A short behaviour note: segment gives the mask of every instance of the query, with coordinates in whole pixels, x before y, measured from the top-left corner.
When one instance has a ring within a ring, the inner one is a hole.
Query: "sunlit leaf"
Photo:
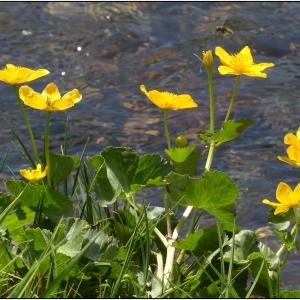
[[[169,186],[172,201],[178,205],[191,206],[204,209],[207,212],[222,221],[232,223],[234,216],[233,205],[238,194],[238,189],[230,177],[224,173],[219,171],[212,171],[210,172],[205,172],[201,178],[192,178],[187,175],[183,175],[172,173],[168,176]]]

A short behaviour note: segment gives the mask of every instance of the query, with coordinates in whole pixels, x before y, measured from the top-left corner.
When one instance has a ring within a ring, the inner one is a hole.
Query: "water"
[[[277,3],[192,2],[178,3],[139,2],[99,3],[32,3],[0,3],[0,43],[1,65],[12,63],[36,68],[45,67],[51,71],[50,75],[31,84],[40,91],[50,80],[56,82],[64,92],[76,87],[83,92],[83,101],[70,111],[52,114],[51,143],[57,145],[62,143],[65,117],[69,115],[71,123],[71,149],[73,153],[80,152],[88,135],[90,139],[89,154],[95,153],[107,145],[128,146],[143,152],[162,151],[165,144],[163,136],[161,112],[149,103],[138,89],[142,82],[150,89],[160,89],[192,94],[199,104],[199,109],[170,113],[170,126],[173,135],[184,132],[191,141],[197,142],[197,132],[209,125],[208,100],[206,74],[193,54],[219,45],[231,51],[239,51],[246,43],[252,48],[257,62],[274,62],[277,68],[268,69],[269,79],[249,78],[243,77],[235,109],[235,118],[252,118],[256,122],[240,139],[225,146],[217,154],[212,168],[225,170],[235,179],[241,190],[237,207],[239,225],[253,229],[267,225],[268,208],[260,203],[264,197],[274,199],[275,186],[282,180],[294,185],[300,175],[299,171],[278,161],[275,157],[284,153],[283,137],[286,132],[296,130],[299,125],[300,100],[297,92],[300,86],[300,37],[298,31],[300,27],[300,3]],[[9,120],[22,134],[26,134],[11,88],[0,83],[1,116],[0,120],[1,154],[9,150],[8,164],[15,173],[21,165],[18,151],[5,120]],[[215,80],[217,119],[221,121],[226,111],[232,86],[232,78],[217,75]],[[299,256],[294,255],[288,264],[283,277],[285,287],[299,288],[299,280],[293,275],[300,269]],[[42,136],[45,112],[29,111],[35,135]],[[10,176],[7,167],[0,176],[4,178]],[[215,29],[221,26],[229,28],[226,32]]]

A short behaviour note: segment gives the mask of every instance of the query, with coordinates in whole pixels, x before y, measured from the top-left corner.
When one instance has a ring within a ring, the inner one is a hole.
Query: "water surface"
[[[52,114],[51,143],[57,145],[62,143],[65,117],[69,115],[71,123],[71,151],[76,154],[81,150],[86,139],[90,137],[89,154],[95,153],[107,145],[128,146],[142,152],[158,151],[162,153],[165,143],[163,136],[161,112],[148,102],[138,89],[142,82],[150,89],[170,90],[179,93],[191,93],[198,103],[200,109],[182,112],[171,112],[170,117],[171,134],[185,133],[189,139],[197,142],[197,132],[209,125],[207,84],[205,72],[193,54],[219,45],[231,51],[238,51],[247,43],[253,50],[257,62],[275,62],[276,68],[270,69],[268,79],[250,78],[243,77],[235,109],[235,118],[252,118],[256,123],[238,140],[225,146],[216,156],[213,168],[227,171],[242,189],[237,206],[239,225],[253,229],[267,225],[268,208],[261,204],[263,197],[274,198],[274,191],[280,180],[296,185],[300,174],[297,170],[278,161],[276,156],[284,153],[283,137],[286,132],[296,130],[299,125],[300,101],[299,92],[300,80],[300,3],[276,2],[237,3],[233,2],[166,2],[70,3],[66,2],[14,3],[0,3],[0,43],[1,65],[12,63],[36,68],[45,67],[51,71],[50,75],[31,84],[34,88],[41,89],[50,81],[56,82],[63,92],[76,87],[83,92],[83,101],[70,111]],[[11,88],[0,83],[1,103],[0,134],[1,139],[0,152],[3,156],[8,149],[8,164],[15,173],[22,164],[19,153],[5,120],[9,120],[22,135],[26,134]],[[215,80],[217,117],[219,124],[226,111],[233,78],[217,76]],[[300,288],[298,277],[291,276],[300,270],[299,256],[294,255],[288,264],[283,279],[285,287]],[[45,112],[29,111],[34,133],[41,138],[45,119]],[[0,176],[4,178],[11,175],[7,167]]]

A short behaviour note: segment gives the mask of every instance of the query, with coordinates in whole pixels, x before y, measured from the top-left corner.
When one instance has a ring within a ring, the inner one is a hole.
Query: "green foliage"
[[[166,149],[165,151],[167,155],[171,161],[174,167],[176,172],[182,174],[195,175],[196,173],[197,163],[200,158],[201,158],[201,154],[197,149],[195,146],[188,146],[186,147],[174,148]]]
[[[209,172],[205,172],[201,178],[192,178],[187,175],[183,175],[172,173],[168,177],[170,194],[173,201],[177,204],[186,206],[190,205],[196,208],[201,208],[221,221],[228,223],[232,223],[234,218],[234,212],[233,205],[238,194],[238,189],[235,184],[230,178],[229,176],[222,172],[218,171],[213,171]]]
[[[242,132],[247,128],[253,124],[253,121],[249,119],[242,119],[240,120],[229,120],[225,122],[223,122],[222,127],[221,129],[213,134],[212,135],[209,131],[202,133],[199,134],[200,139],[205,141],[209,143],[211,143],[211,141],[214,141],[216,146],[220,146],[222,144],[233,140],[239,137]]]
[[[42,185],[30,184],[32,183],[27,184],[22,181],[14,180],[7,180],[5,183],[7,187],[14,195],[18,195],[26,186],[26,188],[20,198],[19,202],[23,205],[28,207],[34,209],[38,206],[39,200],[42,200],[44,209],[43,212],[48,218],[54,222],[58,222],[59,219],[63,216],[67,216],[71,215],[72,211],[72,205],[70,200],[64,195],[58,192],[47,186]]]
[[[192,252],[199,256],[202,255],[208,251],[214,251],[218,246],[217,230],[216,226],[212,226],[210,227],[198,230],[196,232],[192,233],[181,240],[173,243],[172,245],[177,248],[183,250],[187,250]]]
[[[90,162],[93,167],[97,168],[95,172],[95,177],[93,181],[94,186],[102,201],[103,199],[105,204],[113,202],[123,193],[127,196],[133,195],[143,188],[147,187],[163,185],[164,178],[171,170],[171,166],[158,154],[152,154],[140,155],[131,149],[125,148],[108,147],[99,154],[90,158]]]
[[[56,184],[60,183],[66,179],[74,169],[78,166],[79,162],[79,157],[77,156],[64,155],[60,154],[50,153],[51,174],[51,178],[54,184]]]

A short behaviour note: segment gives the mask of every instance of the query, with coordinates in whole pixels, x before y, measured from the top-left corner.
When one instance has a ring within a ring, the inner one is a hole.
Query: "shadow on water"
[[[262,197],[274,198],[274,190],[280,180],[295,184],[300,172],[277,161],[276,156],[284,152],[283,137],[287,131],[295,131],[299,125],[300,102],[298,97],[300,70],[300,3],[250,3],[168,2],[72,3],[64,2],[24,3],[0,3],[0,51],[2,64],[11,63],[33,67],[44,66],[52,72],[49,76],[31,84],[38,90],[50,81],[55,81],[65,91],[75,87],[81,90],[84,97],[82,102],[71,111],[54,114],[51,132],[51,143],[56,146],[63,141],[64,121],[68,113],[71,121],[71,150],[79,153],[88,135],[91,139],[88,153],[94,153],[108,145],[129,146],[143,152],[156,151],[162,152],[165,144],[163,136],[161,112],[151,105],[139,91],[139,85],[143,83],[152,88],[191,93],[200,105],[198,110],[171,113],[170,124],[173,136],[184,131],[190,140],[196,140],[197,132],[208,125],[208,102],[206,76],[193,53],[220,45],[235,52],[248,43],[253,50],[257,61],[275,62],[276,68],[270,70],[268,79],[243,78],[235,110],[235,118],[252,118],[256,122],[238,141],[223,147],[222,153],[217,154],[213,167],[227,171],[237,182],[242,191],[237,205],[239,224],[252,229],[266,225],[268,208],[261,204]],[[8,119],[21,133],[26,134],[15,100],[9,86],[0,84],[2,117],[0,118],[1,154],[9,150],[8,163],[15,173],[20,167],[20,155],[4,119]],[[232,78],[216,76],[216,106],[219,120],[223,117],[228,103],[228,95],[232,86]],[[292,274],[299,270],[299,257],[293,256],[283,277],[286,287],[300,285]],[[41,137],[45,116],[43,112],[29,111],[36,136]],[[0,177],[10,176],[8,168]]]

